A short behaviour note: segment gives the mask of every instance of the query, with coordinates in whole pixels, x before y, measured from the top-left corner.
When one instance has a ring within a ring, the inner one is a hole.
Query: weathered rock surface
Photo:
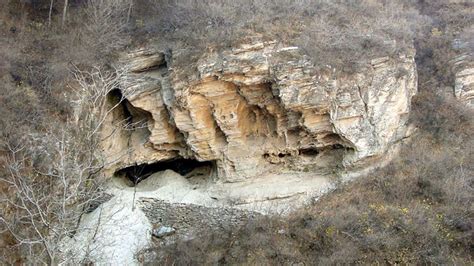
[[[160,245],[169,243],[181,237],[192,237],[209,227],[215,229],[244,223],[260,214],[244,210],[239,210],[227,204],[221,204],[213,198],[224,196],[228,191],[221,194],[197,189],[197,182],[192,177],[188,179],[170,170],[166,170],[154,174],[134,187],[130,187],[125,184],[123,179],[115,179],[106,190],[114,196],[89,213],[83,215],[79,224],[77,233],[70,237],[65,237],[62,246],[62,251],[71,255],[71,263],[78,264],[89,262],[101,265],[143,265],[140,258],[137,254],[145,251],[156,244]]]
[[[267,213],[286,214],[296,207],[311,202],[334,188],[335,172],[342,168],[350,172],[364,169],[383,157],[391,147],[406,136],[408,127],[407,122],[411,99],[417,89],[417,78],[413,54],[373,59],[369,66],[357,73],[341,75],[335,69],[317,70],[300,49],[256,39],[229,50],[204,52],[197,62],[186,64],[186,55],[176,50],[173,54],[149,47],[131,52],[122,57],[121,63],[128,71],[122,80],[122,86],[109,95],[110,106],[114,107],[103,127],[103,146],[106,157],[110,160],[108,171],[117,176],[124,175],[129,178],[113,178],[106,191],[115,196],[85,216],[79,225],[83,228],[96,228],[77,235],[65,244],[80,258],[87,257],[98,264],[111,262],[137,264],[158,254],[149,251],[151,245],[160,245],[179,237],[193,237],[203,226],[218,227],[241,223],[254,216]],[[111,247],[118,247],[122,256],[116,257]],[[171,229],[163,233],[160,228]]]
[[[471,50],[464,46],[470,45],[468,43],[464,43],[460,42],[456,47],[460,53],[457,57],[453,59],[452,64],[453,71],[455,74],[454,95],[457,100],[464,103],[469,106],[474,107],[474,56],[471,51]]]
[[[147,164],[179,158],[186,158],[212,162],[218,167],[214,178],[224,182],[236,182],[257,177],[263,173],[277,172],[284,168],[299,171],[332,171],[338,167],[366,166],[369,160],[380,157],[395,143],[406,136],[408,114],[410,109],[410,100],[417,90],[417,77],[413,54],[401,55],[397,58],[384,57],[372,60],[371,65],[357,73],[341,75],[331,68],[318,72],[309,59],[296,47],[286,47],[274,42],[265,42],[255,39],[245,44],[222,52],[204,52],[197,63],[187,65],[172,63],[185,61],[179,51],[171,55],[149,48],[131,52],[123,57],[122,62],[131,70],[123,81],[123,86],[115,97],[126,97],[125,101],[111,115],[104,130],[105,135],[110,136],[104,144],[105,151],[114,163],[109,170],[115,171],[132,165]],[[127,121],[127,129],[117,129],[117,123]]]
[[[169,203],[168,202],[152,198],[142,198],[140,204],[143,211],[153,225],[160,229],[165,228],[172,228],[177,235],[173,237],[189,238],[193,237],[202,232],[222,230],[228,227],[242,225],[246,222],[262,215],[258,213],[231,208],[215,207],[206,207],[201,205]],[[160,241],[164,241],[164,239],[154,239]]]

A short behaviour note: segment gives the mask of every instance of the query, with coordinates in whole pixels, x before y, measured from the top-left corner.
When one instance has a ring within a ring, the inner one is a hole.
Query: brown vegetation
[[[205,230],[194,239],[179,242],[169,246],[156,248],[162,263],[176,265],[199,264],[291,264],[295,263],[314,264],[416,264],[472,264],[474,229],[474,210],[473,206],[474,184],[474,142],[471,136],[474,131],[473,111],[455,101],[445,88],[454,86],[453,75],[449,62],[458,53],[452,44],[454,39],[463,38],[470,46],[473,42],[468,37],[471,31],[473,6],[464,1],[419,1],[416,6],[432,17],[432,24],[421,32],[416,41],[420,93],[415,98],[410,120],[419,129],[403,146],[399,156],[387,166],[353,182],[344,185],[307,208],[294,213],[289,218],[265,217],[251,220],[243,226],[217,232]],[[437,28],[441,33],[433,33],[433,28]]]
[[[262,35],[267,39],[279,41],[287,45],[295,45],[303,48],[312,57],[315,64],[320,67],[332,66],[341,71],[352,71],[354,67],[364,66],[368,60],[381,56],[393,55],[411,48],[414,34],[428,22],[428,18],[420,15],[413,5],[409,5],[412,1],[386,1],[366,0],[344,1],[308,0],[299,1],[279,0],[255,1],[251,0],[237,1],[226,0],[220,1],[210,0],[198,1],[194,0],[172,1],[141,0],[141,5],[148,10],[139,10],[141,19],[145,21],[143,31],[159,37],[164,42],[185,44],[186,49],[199,51],[214,46],[230,46],[248,37]]]
[[[411,48],[415,36],[421,93],[415,99],[412,120],[419,130],[402,149],[400,156],[384,168],[356,181],[344,185],[306,209],[296,212],[289,217],[264,217],[249,221],[243,226],[221,231],[206,230],[194,239],[159,248],[163,264],[282,264],[302,262],[306,264],[369,263],[412,264],[419,263],[472,264],[474,215],[473,204],[474,170],[473,113],[440,92],[453,85],[453,74],[448,62],[458,53],[451,44],[457,37],[472,46],[473,5],[469,1],[373,0],[332,1],[316,0],[291,1],[287,0],[237,1],[195,0],[69,1],[69,9],[64,9],[63,1],[23,1],[9,0],[0,11],[0,124],[0,263],[60,263],[59,244],[62,237],[73,233],[78,218],[101,193],[100,188],[102,159],[98,151],[98,140],[94,133],[101,120],[93,115],[100,114],[101,107],[88,105],[95,94],[77,94],[71,88],[81,84],[86,89],[93,89],[88,83],[98,68],[112,78],[118,74],[110,65],[115,54],[131,42],[131,36],[137,41],[156,36],[166,48],[180,47],[194,52],[214,46],[231,45],[245,37],[257,34],[291,45],[302,46],[320,68],[329,65],[339,67],[341,71],[351,71],[374,57],[392,55]],[[75,124],[72,118],[73,99],[81,99],[82,110]],[[51,24],[47,23],[51,12]]]
[[[101,184],[104,180],[101,170],[106,162],[100,152],[100,139],[98,129],[102,123],[107,93],[118,86],[117,81],[120,73],[106,64],[112,57],[113,52],[125,43],[116,41],[123,32],[123,25],[116,23],[115,17],[123,17],[117,1],[101,1],[101,6],[95,5],[95,1],[86,2],[84,9],[73,9],[64,28],[58,16],[50,26],[45,23],[44,6],[41,1],[34,1],[29,5],[16,1],[9,1],[0,13],[2,35],[6,37],[0,40],[1,53],[6,60],[0,69],[1,86],[0,93],[0,111],[2,115],[0,122],[0,221],[0,263],[40,263],[53,265],[69,261],[69,255],[61,253],[61,241],[75,234],[80,217],[98,205],[104,199]],[[107,25],[111,35],[103,35],[103,42],[93,42],[97,37],[97,30]],[[101,15],[93,18],[92,13]]]
[[[177,265],[200,264],[289,264],[297,263],[312,264],[370,264],[374,263],[403,264],[472,264],[474,228],[473,188],[474,184],[474,141],[469,136],[473,131],[472,111],[459,107],[457,103],[447,101],[430,94],[422,94],[417,99],[414,121],[420,128],[417,136],[404,146],[400,156],[386,167],[356,181],[343,186],[306,209],[296,212],[287,218],[267,217],[251,220],[242,227],[231,228],[223,232],[204,231],[193,240],[179,242],[170,246],[157,248],[158,253],[163,257],[162,263]]]

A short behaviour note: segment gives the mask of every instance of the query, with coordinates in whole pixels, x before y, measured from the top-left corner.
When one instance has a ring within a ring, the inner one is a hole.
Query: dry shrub
[[[243,1],[217,0],[138,0],[134,8],[137,27],[141,27],[139,20],[144,20],[143,30],[168,46],[181,42],[189,49],[201,50],[211,45],[231,45],[247,35],[257,33],[290,45],[295,44],[305,49],[319,67],[329,64],[350,70],[352,65],[377,56],[396,53],[410,48],[410,43],[416,32],[427,20],[412,8],[417,5],[422,13],[435,17],[432,26],[438,28],[442,35],[433,35],[429,27],[425,36],[417,41],[418,61],[421,93],[415,101],[412,120],[420,129],[418,135],[403,150],[400,156],[388,166],[341,188],[320,200],[317,205],[295,213],[290,218],[268,217],[251,220],[242,227],[230,227],[221,231],[205,230],[193,240],[181,241],[158,250],[165,264],[279,264],[302,263],[309,264],[390,263],[394,264],[437,263],[472,264],[473,238],[473,169],[472,112],[436,93],[437,89],[452,85],[452,70],[446,66],[456,53],[452,48],[452,38],[469,40],[473,31],[465,27],[472,24],[472,4],[468,1],[408,1],[356,0],[344,1],[302,0],[298,1],[282,0]],[[45,9],[34,9],[26,16],[20,2],[10,0],[7,9],[1,9],[1,33],[9,37],[0,41],[5,50],[0,53],[8,61],[0,63],[1,86],[0,91],[0,159],[6,158],[8,147],[17,147],[30,136],[43,136],[46,140],[36,137],[24,154],[29,167],[21,172],[28,184],[37,188],[56,221],[60,220],[57,194],[58,180],[46,175],[33,175],[34,170],[47,173],[57,157],[55,142],[44,129],[57,127],[64,119],[57,110],[67,110],[62,99],[65,88],[62,84],[69,61],[83,65],[105,64],[113,53],[127,44],[126,1],[72,1],[78,5],[70,8],[67,27],[44,28]],[[70,167],[63,171],[69,176],[77,176],[77,170],[94,150],[94,144],[82,153],[81,141],[89,140],[71,127],[67,139],[72,150],[66,157]],[[11,209],[2,207],[2,218],[16,223],[14,230],[27,238],[34,237],[22,211],[7,214]],[[22,254],[31,258],[44,258],[43,247],[28,250],[26,242]],[[1,183],[2,203],[21,199]],[[11,164],[2,161],[0,168],[1,178],[8,177]],[[81,186],[80,199],[88,196],[87,190],[97,187]],[[3,243],[18,244],[13,238],[5,239]],[[53,236],[50,242],[53,246],[61,236]],[[0,262],[7,264],[12,262],[0,256]],[[3,256],[12,252],[2,247]],[[89,173],[83,173],[85,185]]]
[[[294,1],[280,0],[253,1],[209,0],[199,1],[193,0],[167,1],[143,0],[141,5],[147,8],[138,12],[140,19],[145,20],[145,30],[152,35],[158,35],[162,41],[168,41],[172,47],[175,42],[187,43],[189,49],[203,50],[210,46],[228,46],[237,42],[250,35],[261,34],[266,38],[273,39],[289,45],[296,45],[302,47],[319,67],[331,65],[341,68],[356,64],[362,64],[375,57],[389,55],[409,49],[416,31],[426,24],[427,19],[419,14],[417,10],[409,6],[407,1],[383,1],[365,0],[343,1],[307,0]]]
[[[112,51],[124,47],[128,42],[127,30],[128,24],[128,12],[131,0],[88,0],[84,8],[85,16],[88,22],[84,25],[83,38],[85,41],[84,45],[90,49],[96,50],[106,55]]]
[[[79,63],[83,66],[100,65],[109,60],[108,56],[118,47],[116,43],[107,46],[89,47],[85,45],[84,24],[73,24],[82,19],[82,23],[90,19],[81,10],[73,9],[70,13],[70,22],[64,29],[54,23],[50,29],[42,19],[41,10],[33,10],[27,15],[22,13],[18,3],[18,16],[4,10],[0,12],[0,20],[9,26],[1,29],[1,33],[8,37],[0,40],[1,51],[4,61],[0,65],[0,111],[2,115],[0,125],[0,264],[25,263],[35,263],[52,264],[64,262],[70,259],[69,254],[61,254],[61,241],[74,234],[81,215],[100,202],[102,193],[100,184],[103,180],[100,170],[104,163],[101,157],[96,129],[92,116],[97,113],[90,104],[95,103],[85,93],[73,96],[69,80],[71,63]],[[71,121],[71,101],[78,98],[83,100],[82,124]]]
[[[402,149],[400,156],[387,166],[363,178],[339,188],[307,209],[296,212],[287,218],[275,217],[257,218],[242,226],[222,231],[205,230],[193,240],[181,241],[170,246],[158,248],[162,258],[161,263],[182,265],[197,264],[285,264],[301,263],[308,264],[370,264],[374,263],[403,264],[469,264],[472,260],[472,241],[474,234],[474,166],[474,142],[468,135],[474,131],[473,119],[464,119],[473,115],[472,111],[447,100],[440,99],[434,110],[422,105],[415,107],[420,116],[414,115],[413,120],[420,128],[417,136]],[[425,120],[431,120],[427,125]]]
[[[99,130],[109,111],[107,104],[107,94],[118,86],[121,79],[119,71],[107,71],[95,68],[88,72],[74,69],[73,73],[76,89],[71,97],[76,107],[75,120],[71,118],[61,123],[57,121],[41,121],[41,130],[33,130],[27,126],[19,133],[7,131],[1,132],[0,179],[0,188],[0,233],[7,232],[16,242],[2,249],[20,252],[22,261],[29,263],[39,263],[53,265],[70,262],[75,259],[73,254],[64,254],[64,240],[73,236],[79,229],[79,222],[83,214],[91,211],[107,199],[102,190],[102,183],[106,180],[101,171],[105,166],[107,160],[102,156],[100,145],[102,138]],[[32,114],[34,116],[44,120],[48,115]],[[18,258],[0,258],[8,263]],[[12,111],[12,115],[18,115],[16,111]],[[23,105],[19,108],[26,109]]]
[[[0,44],[2,59],[0,65],[0,149],[0,264],[25,263],[54,265],[69,260],[69,254],[62,254],[61,241],[75,233],[81,215],[93,208],[102,197],[101,184],[103,180],[100,171],[104,164],[100,152],[94,115],[100,113],[92,103],[99,102],[84,93],[75,96],[71,90],[70,73],[71,63],[81,64],[83,69],[105,64],[112,59],[111,55],[123,44],[124,24],[119,1],[90,1],[86,13],[83,1],[71,1],[68,23],[62,28],[54,17],[50,28],[46,22],[48,9],[42,7],[50,1],[18,1],[10,0],[4,9],[0,9],[0,33],[7,38],[0,38]],[[82,99],[83,110],[80,121],[72,121],[71,102],[75,99]],[[107,26],[107,34],[97,31]],[[98,5],[105,2],[109,5]],[[102,42],[91,42],[98,39]],[[93,7],[95,13],[90,13]]]
[[[436,0],[434,1],[420,1],[418,5],[420,10],[425,14],[429,14],[433,19],[430,29],[429,27],[424,35],[416,40],[418,70],[420,81],[420,90],[435,91],[440,92],[447,86],[453,86],[454,82],[454,75],[452,66],[453,60],[456,56],[465,51],[470,52],[472,58],[473,50],[472,36],[474,21],[472,14],[474,7],[474,2],[465,0],[447,1]],[[460,43],[463,48],[457,47],[456,43]]]
[[[439,92],[447,86],[453,86],[453,77],[449,62],[457,53],[452,47],[453,39],[469,35],[472,18],[468,13],[472,4],[466,1],[450,1],[450,5],[444,1],[419,1],[417,6],[433,17],[433,23],[417,41],[417,57],[420,94],[415,97],[411,114],[411,121],[418,129],[417,133],[403,146],[399,156],[387,166],[342,187],[321,199],[313,206],[296,212],[287,218],[273,217],[249,221],[247,225],[224,231],[205,230],[193,240],[183,241],[167,247],[160,247],[159,253],[165,258],[159,262],[178,265],[215,263],[228,264],[323,264],[472,264],[474,229],[474,141],[471,136],[474,131],[473,111]],[[439,27],[443,35],[431,34],[432,27]]]

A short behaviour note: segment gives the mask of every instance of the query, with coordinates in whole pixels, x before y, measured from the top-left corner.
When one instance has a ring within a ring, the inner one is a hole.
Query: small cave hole
[[[150,164],[143,164],[132,166],[119,170],[115,172],[114,176],[119,177],[126,177],[134,186],[146,179],[153,174],[159,172],[167,170],[172,170],[177,173],[183,176],[187,175],[196,169],[206,167],[210,169],[215,169],[215,162],[210,161],[202,162],[192,159],[188,159],[180,158],[167,161],[158,162]]]
[[[148,125],[153,120],[152,116],[149,112],[133,106],[127,99],[123,97],[122,92],[118,89],[114,89],[108,93],[108,99],[110,107],[116,108],[118,115],[116,122],[123,123],[122,128],[129,131],[143,131],[142,133],[145,135],[149,135],[148,129]]]
[[[317,156],[320,152],[318,149],[314,148],[303,148],[305,149],[300,149],[299,152],[300,155],[309,156]]]
[[[120,110],[124,119],[128,122],[132,120],[132,115],[126,106],[124,102],[125,100],[124,100],[122,92],[118,89],[112,89],[107,95],[108,101],[111,107],[117,106]]]
[[[332,148],[335,149],[345,149],[345,147],[343,145],[339,144],[336,144],[332,145]]]

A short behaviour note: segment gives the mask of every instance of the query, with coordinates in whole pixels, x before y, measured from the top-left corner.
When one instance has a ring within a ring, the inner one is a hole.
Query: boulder
[[[152,232],[152,234],[154,237],[161,238],[174,234],[176,230],[172,227],[165,226],[161,226],[157,228],[155,228]]]

